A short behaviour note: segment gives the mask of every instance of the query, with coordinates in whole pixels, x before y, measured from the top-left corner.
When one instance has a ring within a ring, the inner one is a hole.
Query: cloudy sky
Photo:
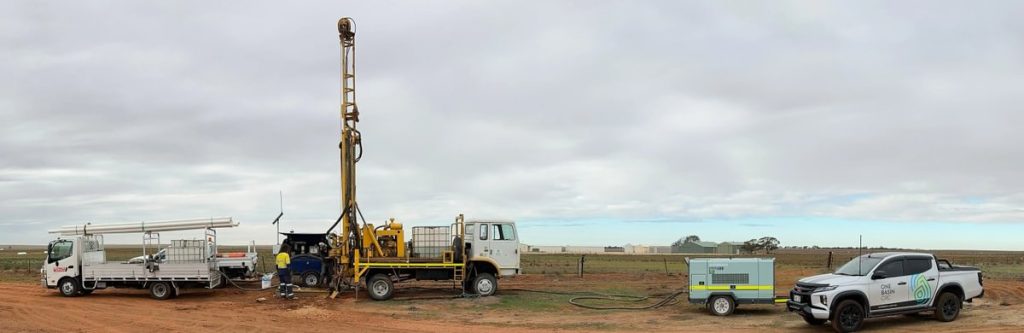
[[[354,16],[358,25],[358,98],[366,152],[358,170],[360,205],[371,222],[396,217],[411,226],[449,223],[456,214],[518,220],[522,243],[542,245],[666,244],[688,233],[719,242],[775,235],[786,245],[855,245],[860,233],[871,246],[1024,250],[1024,145],[1024,25],[1021,2],[725,2],[583,1],[306,3],[302,6],[247,2],[175,2],[171,3],[7,1],[0,3],[0,244],[46,243],[46,229],[68,224],[233,216],[243,227],[220,232],[227,243],[272,242],[279,190],[284,192],[284,228],[310,232],[325,230],[338,215],[339,49],[335,24],[340,16]]]

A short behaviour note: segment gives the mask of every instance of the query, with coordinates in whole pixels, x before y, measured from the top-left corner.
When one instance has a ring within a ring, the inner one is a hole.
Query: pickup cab
[[[977,268],[951,265],[947,260],[937,260],[932,254],[922,253],[890,252],[869,254],[857,257],[840,267],[834,273],[812,276],[799,280],[787,299],[787,310],[798,314],[810,325],[821,325],[829,321],[836,332],[850,332],[859,330],[866,318],[926,312],[933,312],[933,316],[940,321],[947,322],[956,320],[964,303],[984,296],[982,272]]]

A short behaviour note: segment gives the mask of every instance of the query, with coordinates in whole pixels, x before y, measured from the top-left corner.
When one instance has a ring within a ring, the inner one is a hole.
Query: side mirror
[[[888,276],[886,272],[884,271],[875,271],[873,275],[872,274],[872,279],[875,280],[888,278]]]

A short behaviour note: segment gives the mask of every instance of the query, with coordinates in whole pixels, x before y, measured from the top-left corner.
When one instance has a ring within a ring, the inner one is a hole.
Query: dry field
[[[299,300],[287,301],[274,298],[270,291],[247,292],[236,289],[190,292],[170,301],[152,301],[143,290],[103,290],[86,297],[64,298],[35,284],[38,268],[0,271],[0,332],[29,332],[74,331],[94,332],[181,331],[240,332],[294,329],[310,332],[342,331],[463,332],[605,331],[610,332],[746,331],[831,332],[827,327],[810,327],[795,315],[786,312],[783,306],[741,306],[732,317],[713,317],[700,308],[683,302],[653,310],[637,311],[624,310],[602,311],[579,308],[567,303],[569,296],[532,292],[537,290],[567,292],[575,291],[659,295],[685,288],[683,256],[671,255],[656,256],[587,255],[587,270],[582,279],[573,273],[578,256],[528,254],[522,259],[527,275],[500,281],[499,295],[485,298],[447,299],[456,293],[450,283],[425,283],[401,284],[395,300],[383,302],[370,301],[365,294],[346,293],[334,300],[325,299],[322,293],[302,293]],[[968,305],[958,321],[942,324],[927,317],[896,317],[870,320],[864,330],[870,332],[943,331],[980,332],[1024,332],[1024,275],[1020,270],[1023,253],[1015,252],[939,251],[939,255],[953,259],[955,263],[976,265],[999,273],[986,280],[986,297]],[[782,294],[800,277],[824,271],[824,250],[798,250],[773,254],[779,260],[777,293]],[[0,264],[10,263],[6,250],[0,253]],[[853,255],[837,253],[839,262]],[[129,257],[139,251],[130,249],[123,254]]]

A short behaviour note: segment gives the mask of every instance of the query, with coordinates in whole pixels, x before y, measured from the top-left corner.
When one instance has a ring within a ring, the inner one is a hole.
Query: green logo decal
[[[913,297],[917,304],[923,304],[927,303],[930,299],[932,293],[932,289],[926,278],[923,274],[919,274],[911,276],[910,281],[910,292],[912,293]]]

